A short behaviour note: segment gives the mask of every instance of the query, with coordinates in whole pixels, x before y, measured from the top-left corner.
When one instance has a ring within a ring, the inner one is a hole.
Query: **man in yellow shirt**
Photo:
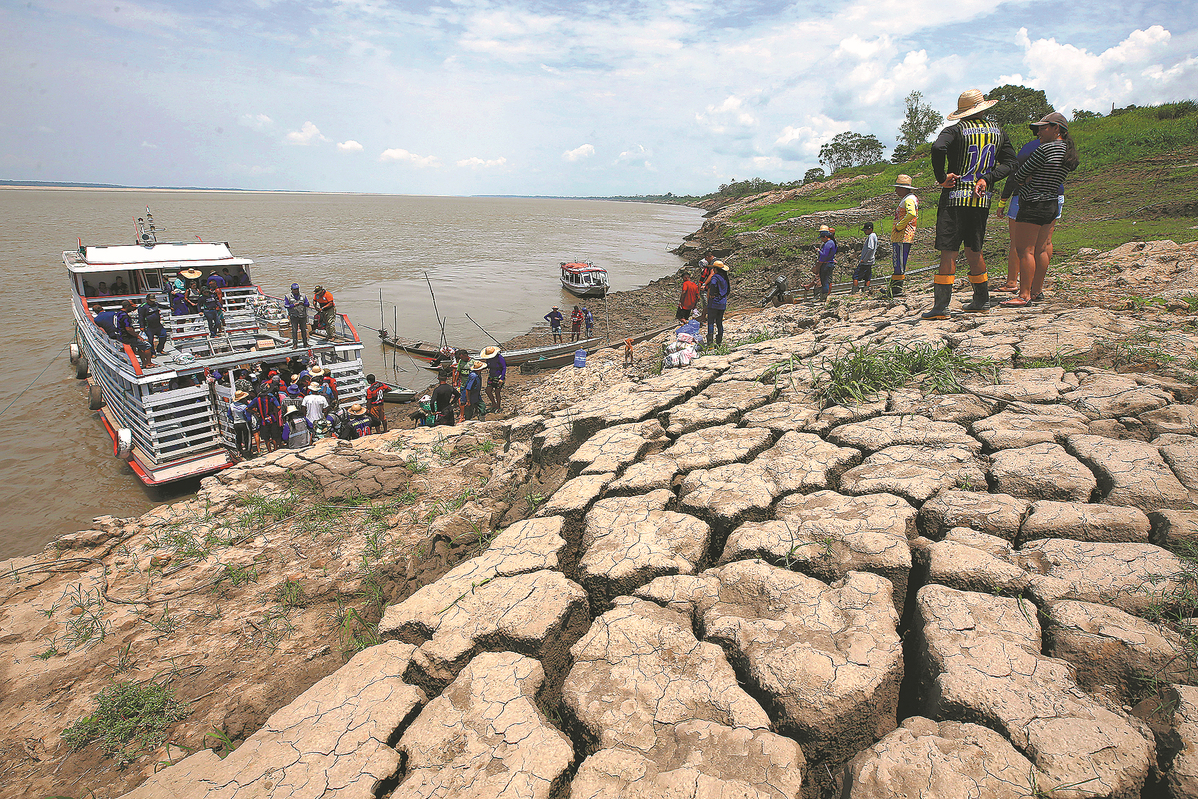
[[[915,238],[918,216],[918,199],[914,192],[911,176],[899,174],[894,185],[894,190],[899,199],[891,236],[893,267],[893,273],[888,291],[891,297],[902,294],[907,262],[910,250]]]

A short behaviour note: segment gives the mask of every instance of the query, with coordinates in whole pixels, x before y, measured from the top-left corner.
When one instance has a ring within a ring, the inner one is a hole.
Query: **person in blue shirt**
[[[99,304],[93,304],[91,308],[93,315],[93,320],[95,324],[105,331],[108,336],[116,341],[120,339],[115,322],[116,312],[105,310],[103,306]]]
[[[705,286],[707,293],[707,339],[709,344],[713,339],[713,330],[715,344],[722,343],[724,332],[723,319],[727,306],[727,301],[730,290],[727,268],[722,261],[716,261],[712,264],[713,272]]]
[[[146,294],[144,302],[138,307],[137,312],[140,325],[150,347],[155,349],[155,339],[157,339],[156,353],[163,354],[166,342],[171,338],[163,326],[161,318],[161,308],[157,303],[154,293]]]
[[[252,434],[254,426],[254,418],[247,400],[249,395],[246,391],[237,390],[227,410],[228,419],[234,430],[237,450],[244,459],[252,456]]]
[[[818,257],[818,273],[821,286],[822,299],[825,303],[830,296],[831,280],[835,264],[834,259],[838,249],[834,236],[834,229],[820,230],[819,234],[821,241]]]
[[[117,333],[117,340],[122,344],[127,345],[135,351],[143,368],[153,366],[152,358],[153,350],[138,333],[132,322],[131,313],[135,311],[132,302],[124,299],[120,309],[115,313],[114,323]]]
[[[551,312],[543,317],[549,323],[554,340],[554,343],[562,343],[561,325],[564,317],[556,305],[552,307]]]
[[[219,332],[223,318],[222,304],[216,293],[208,288],[204,288],[200,302],[200,309],[206,321],[211,336],[215,336]]]
[[[474,361],[471,365],[469,374],[463,387],[463,421],[475,418],[478,412],[481,401],[482,387],[481,371],[487,367],[482,361]]]
[[[585,329],[585,334],[586,338],[592,337],[592,333],[594,322],[594,318],[592,313],[587,306],[584,305],[581,309],[584,317]]]
[[[507,365],[498,346],[491,346],[482,350],[480,356],[486,363],[488,370],[488,378],[486,388],[487,396],[491,401],[493,411],[501,411],[501,392],[505,382]]]
[[[306,349],[309,345],[309,336],[307,326],[307,317],[310,304],[308,298],[300,293],[300,286],[294,282],[291,287],[291,293],[284,297],[284,306],[287,310],[291,330],[292,344],[293,348],[298,348],[299,334],[302,333],[303,345]]]

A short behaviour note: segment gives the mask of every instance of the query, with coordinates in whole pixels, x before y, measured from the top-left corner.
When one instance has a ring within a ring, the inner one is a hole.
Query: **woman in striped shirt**
[[[1011,226],[1011,246],[1015,249],[1019,263],[1019,294],[1001,304],[1006,307],[1023,307],[1040,298],[1048,266],[1052,235],[1057,217],[1060,187],[1067,173],[1077,168],[1079,161],[1076,145],[1068,133],[1068,122],[1062,114],[1053,112],[1030,126],[1042,143],[1016,171],[1012,178],[1018,183],[1019,215]]]

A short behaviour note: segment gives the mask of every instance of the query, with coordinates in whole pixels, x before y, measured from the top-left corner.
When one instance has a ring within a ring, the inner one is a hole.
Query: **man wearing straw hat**
[[[892,275],[888,290],[890,297],[901,295],[909,253],[915,237],[918,220],[918,199],[915,195],[911,177],[905,174],[899,174],[893,189],[899,199],[891,234],[892,256]]]
[[[488,370],[488,377],[486,387],[486,394],[492,405],[492,409],[497,412],[501,410],[501,393],[505,382],[507,365],[506,361],[503,357],[499,346],[490,346],[483,349],[480,354],[480,359],[486,362]]]
[[[948,319],[958,253],[963,244],[969,267],[973,294],[971,302],[962,308],[967,312],[987,311],[989,301],[988,280],[982,250],[992,193],[989,188],[1012,171],[1016,162],[1016,153],[1001,127],[986,120],[984,114],[996,101],[987,99],[975,88],[959,95],[958,109],[946,118],[957,123],[942,130],[931,148],[931,161],[938,184],[942,187],[936,227],[936,247],[940,252],[940,266],[934,281],[934,306],[921,317],[928,320]]]

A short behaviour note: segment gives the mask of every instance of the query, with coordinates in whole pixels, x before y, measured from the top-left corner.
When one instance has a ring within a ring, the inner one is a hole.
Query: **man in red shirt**
[[[700,297],[700,290],[698,285],[690,279],[690,274],[685,270],[681,270],[683,282],[676,319],[681,322],[686,322],[697,305]]]

